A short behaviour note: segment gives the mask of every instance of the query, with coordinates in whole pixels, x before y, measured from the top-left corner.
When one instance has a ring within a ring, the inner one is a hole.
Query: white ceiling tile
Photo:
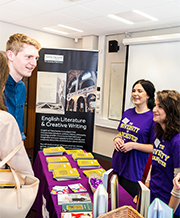
[[[28,17],[28,15],[21,13],[16,12],[16,10],[10,11],[12,10],[5,9],[1,7],[0,8],[0,20],[3,21],[10,22],[15,21],[19,19],[23,19],[27,17]]]
[[[149,19],[145,17],[133,12],[134,11],[129,11],[127,12],[115,14],[116,16],[120,16],[119,17],[135,23],[140,22],[145,22],[149,21]]]
[[[36,16],[37,19],[40,19],[44,21],[44,26],[43,24],[44,28],[46,26],[50,26],[60,24],[65,24],[77,21],[79,21],[79,19],[74,19],[76,18],[69,17],[65,15],[62,15],[62,13],[59,13],[55,11],[56,12],[50,12],[46,13]]]
[[[112,1],[106,0],[96,0],[95,2],[91,2],[82,4],[81,6],[85,7],[83,8],[88,8],[90,10],[95,11],[101,14],[106,15],[114,13],[117,13],[131,10],[131,7],[129,7],[115,0],[110,0]]]
[[[15,1],[8,3],[1,6],[2,9],[5,9],[11,11],[16,11],[16,13],[25,14],[31,16],[42,13],[47,12],[47,10],[42,7],[37,7],[34,5],[29,4],[21,1]]]
[[[119,26],[126,27],[127,29],[127,24],[122,23],[118,21],[111,19],[107,17],[100,17],[98,18],[90,19],[85,22],[90,23],[97,23],[95,24],[102,28],[106,28],[108,29],[112,27],[116,27]]]
[[[66,8],[61,9],[57,11],[57,12],[70,17],[82,20],[82,19],[85,20],[91,18],[100,16],[100,14],[95,11],[92,11],[88,9],[78,5],[79,6],[74,6]]]
[[[159,6],[151,7],[143,9],[143,13],[144,12],[159,19],[175,17],[176,16],[180,16],[180,6],[177,5],[172,3],[168,3],[170,4],[165,4],[160,6],[159,4]]]
[[[180,5],[180,0],[170,0],[173,2],[177,4],[178,5]]]
[[[166,23],[162,22],[158,21],[160,22],[147,22],[147,23],[143,25],[143,24],[138,23],[134,25],[131,25],[129,29],[129,32],[140,31],[152,30],[162,28],[167,28],[172,27],[172,26]]]
[[[0,1],[0,5],[1,5],[11,2],[16,1],[14,0],[2,0]]]
[[[92,30],[96,28],[96,29],[101,27],[97,26],[99,25],[96,25],[96,23],[92,24],[93,23],[89,23],[85,21],[80,21],[78,22],[77,22],[69,24],[69,27],[71,24],[71,27],[83,30],[84,31],[88,31]]]
[[[174,18],[162,19],[163,21],[164,22],[171,25],[172,26],[179,26],[179,33],[180,31],[180,17],[172,17]]]
[[[50,0],[20,0],[20,2],[26,3],[32,5],[36,5],[36,7],[41,7],[42,9],[42,7],[48,10],[56,10],[70,5],[72,4],[68,2],[63,0],[52,0],[54,1]]]
[[[115,0],[125,4],[126,5],[132,8],[137,9],[145,8],[158,5],[162,5],[168,3],[172,2],[170,1],[172,0]]]

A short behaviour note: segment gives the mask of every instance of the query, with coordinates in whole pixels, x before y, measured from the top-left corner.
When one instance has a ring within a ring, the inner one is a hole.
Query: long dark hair
[[[5,103],[4,105],[3,92],[4,88],[9,74],[9,70],[7,57],[5,52],[4,51],[0,51],[0,110],[6,110]]]
[[[155,130],[157,134],[157,138],[161,139],[163,136],[164,140],[171,140],[172,136],[180,132],[180,93],[174,90],[164,90],[162,91],[158,91],[157,94],[157,98],[159,102],[161,107],[162,107],[166,114],[166,117],[164,121],[165,127],[165,128],[164,132],[160,124],[158,123],[155,124]]]
[[[147,105],[150,110],[152,110],[154,106],[155,98],[155,88],[153,84],[153,83],[148,80],[141,79],[137,81],[133,84],[132,91],[133,89],[134,88],[136,84],[141,84],[144,89],[149,97],[149,99],[147,101]]]

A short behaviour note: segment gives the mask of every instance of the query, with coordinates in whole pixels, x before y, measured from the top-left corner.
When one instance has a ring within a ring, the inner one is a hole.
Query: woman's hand
[[[124,144],[124,142],[123,138],[117,137],[116,139],[115,137],[114,143],[114,147],[116,151],[120,151],[121,148]]]
[[[133,199],[133,203],[137,204],[137,196],[138,198],[137,194]]]
[[[178,190],[180,190],[180,173],[177,174],[177,175],[173,180],[174,187]]]
[[[128,143],[124,143],[120,148],[120,151],[125,153],[135,148],[133,148],[134,142],[126,142]]]

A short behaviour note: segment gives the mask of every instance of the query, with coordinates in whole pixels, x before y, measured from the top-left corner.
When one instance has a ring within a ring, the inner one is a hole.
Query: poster
[[[35,138],[35,157],[39,150],[41,150],[46,147],[58,146],[62,146],[66,149],[83,149],[90,152],[92,152],[94,120],[94,115],[96,99],[97,68],[98,60],[98,51],[76,50],[44,48],[40,50],[40,57],[38,61],[37,83],[36,104],[36,115]]]

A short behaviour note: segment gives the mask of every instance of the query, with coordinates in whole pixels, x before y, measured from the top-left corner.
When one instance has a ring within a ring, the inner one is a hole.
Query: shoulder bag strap
[[[11,168],[10,168],[14,178],[16,186],[17,194],[17,208],[21,208],[22,206],[22,199],[20,186],[20,182],[18,177],[15,171]]]
[[[22,207],[22,201],[21,197],[20,184],[18,177],[16,174],[16,172],[11,168],[10,168],[12,173],[15,180],[16,187],[17,191],[17,207],[20,208]],[[14,150],[9,153],[0,163],[0,168],[10,160],[23,146],[23,142],[21,141],[18,146],[14,148]]]
[[[10,160],[23,146],[23,142],[22,140],[16,148],[14,148],[14,150],[9,153],[1,162],[0,160],[0,168]]]

